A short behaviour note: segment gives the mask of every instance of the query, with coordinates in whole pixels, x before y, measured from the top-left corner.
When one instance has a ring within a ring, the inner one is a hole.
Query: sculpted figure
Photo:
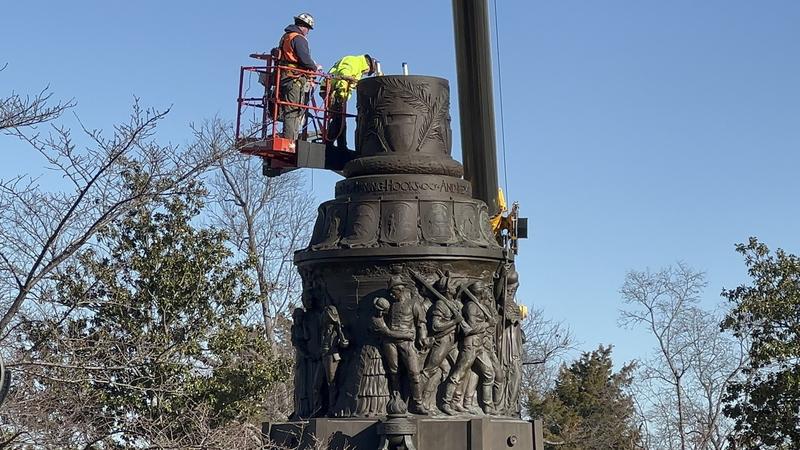
[[[305,328],[304,319],[305,311],[301,308],[295,308],[292,315],[293,321],[291,328],[291,341],[295,351],[294,386],[295,386],[294,399],[294,411],[290,419],[294,420],[310,416],[311,410],[309,387],[309,360],[310,356],[307,346],[308,339]]]
[[[447,380],[442,407],[442,411],[449,415],[454,415],[458,412],[453,406],[453,397],[458,386],[465,381],[471,369],[477,373],[480,381],[480,390],[479,395],[485,414],[496,414],[494,403],[493,389],[496,376],[495,369],[498,365],[495,350],[495,339],[496,313],[493,295],[484,282],[476,281],[465,290],[465,320],[469,327],[469,331],[465,332],[460,344],[459,352],[455,366]]]
[[[522,327],[522,322],[525,317],[526,309],[515,302],[515,297],[519,284],[519,278],[518,273],[512,265],[506,273],[501,275],[501,285],[498,291],[498,302],[501,308],[502,319],[498,324],[498,347],[499,359],[503,372],[507,374],[506,381],[501,388],[499,409],[505,414],[519,416],[520,412],[519,397],[522,372],[522,348],[525,339]]]
[[[466,377],[459,385],[456,390],[452,404],[452,408],[458,412],[478,415],[484,413],[478,404],[477,395],[477,389],[479,381],[479,375],[473,370],[469,370]]]
[[[318,417],[325,414],[323,396],[323,387],[325,383],[322,365],[322,323],[324,298],[322,287],[315,281],[310,288],[303,292],[303,302],[305,309],[303,325],[306,340],[305,344],[308,357],[306,361],[308,374],[305,389],[308,394],[309,409],[302,417]]]
[[[446,205],[439,203],[434,203],[431,208],[431,216],[429,220],[430,227],[432,231],[432,235],[439,238],[448,238],[451,232],[450,226],[451,224],[451,219]]]
[[[428,414],[422,402],[422,389],[417,345],[421,348],[428,345],[427,330],[425,322],[425,313],[423,305],[413,298],[412,292],[404,281],[398,276],[392,276],[389,281],[388,288],[390,295],[391,301],[388,313],[388,324],[385,328],[376,323],[373,324],[376,332],[381,334],[382,348],[388,374],[391,390],[400,392],[401,388],[399,372],[401,362],[409,381],[411,391],[409,411],[418,414]]]
[[[457,336],[462,335],[464,329],[469,329],[461,313],[463,306],[459,300],[455,298],[456,288],[449,274],[440,273],[440,277],[434,286],[427,285],[421,277],[417,276],[425,285],[429,291],[434,293],[436,298],[431,315],[431,327],[433,343],[424,365],[423,374],[423,380],[425,382],[424,395],[425,406],[432,410],[435,401],[436,392],[443,374],[447,374],[455,361],[457,353],[456,344]],[[450,355],[451,360],[447,361]]]
[[[356,414],[365,417],[373,417],[386,415],[386,405],[390,398],[390,394],[386,379],[386,375],[381,354],[379,349],[383,337],[392,333],[388,328],[385,321],[385,316],[390,306],[388,300],[378,297],[374,302],[374,314],[370,320],[369,333],[367,340],[360,350],[359,367],[358,372],[360,376]]]
[[[335,408],[337,404],[338,392],[336,381],[337,370],[342,359],[339,350],[348,347],[349,343],[344,334],[341,321],[339,316],[338,309],[332,305],[325,306],[323,317],[323,327],[321,351],[325,377],[327,384],[328,395],[327,408],[322,408],[330,414],[335,414]]]

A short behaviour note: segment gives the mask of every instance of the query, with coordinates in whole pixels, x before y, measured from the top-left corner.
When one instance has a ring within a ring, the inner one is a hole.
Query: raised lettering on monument
[[[432,181],[425,181],[402,179],[388,177],[383,179],[357,180],[349,180],[339,183],[336,188],[336,195],[341,196],[372,193],[376,194],[397,193],[446,193],[458,195],[470,195],[470,187],[468,183],[462,180],[454,179],[444,179]]]

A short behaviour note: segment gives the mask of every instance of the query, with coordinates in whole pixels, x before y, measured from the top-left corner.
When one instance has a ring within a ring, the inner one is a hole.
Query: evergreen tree
[[[616,449],[622,450],[639,448],[639,433],[633,422],[635,411],[632,398],[624,392],[631,382],[632,365],[627,365],[614,374],[611,356],[612,348],[600,346],[597,350],[583,354],[580,359],[567,366],[561,368],[554,388],[542,397],[529,399],[529,412],[532,417],[542,417],[544,421],[546,448],[567,450]]]
[[[26,374],[33,382],[26,385],[27,395],[42,402],[45,416],[40,433],[60,433],[63,446],[88,446],[98,442],[103,449],[118,446],[165,446],[186,447],[209,441],[208,435],[231,421],[255,421],[261,402],[272,385],[289,377],[290,363],[273,355],[257,320],[250,323],[246,317],[259,305],[245,263],[235,263],[220,230],[194,227],[191,222],[202,206],[195,197],[188,195],[162,202],[160,206],[140,207],[103,229],[94,248],[82,252],[74,263],[59,277],[56,298],[62,313],[24,322],[30,352],[26,359],[32,362]]]
[[[737,245],[737,251],[744,256],[751,282],[722,292],[733,304],[733,308],[724,321],[722,327],[751,342],[749,365],[744,369],[745,379],[733,384],[728,390],[726,414],[736,421],[736,435],[731,439],[736,448],[759,449],[800,449],[800,258],[779,249],[772,255],[766,245],[751,237],[748,243]]]

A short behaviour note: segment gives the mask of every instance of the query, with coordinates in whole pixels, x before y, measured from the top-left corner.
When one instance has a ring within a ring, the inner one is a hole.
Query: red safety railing
[[[244,66],[240,68],[239,88],[237,100],[236,145],[241,152],[275,160],[283,167],[291,167],[296,161],[294,142],[282,137],[282,110],[286,107],[300,108],[302,119],[298,131],[298,140],[304,140],[323,143],[336,140],[337,136],[328,136],[331,120],[338,114],[343,121],[356,116],[347,113],[345,103],[341,111],[331,110],[332,82],[338,78],[324,72],[312,71],[279,64],[274,56],[267,54],[255,54],[250,56],[264,61],[264,66]],[[280,80],[285,76],[302,77],[308,84],[305,90],[303,103],[293,103],[281,99]],[[253,85],[252,80],[254,76],[258,81],[256,85],[259,93],[264,93],[258,96],[247,96]],[[318,87],[328,83],[322,103],[318,105]],[[253,110],[253,117],[249,123],[244,122],[246,115]]]

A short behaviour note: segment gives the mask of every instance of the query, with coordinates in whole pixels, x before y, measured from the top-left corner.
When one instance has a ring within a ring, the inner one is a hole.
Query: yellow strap
[[[497,197],[499,211],[488,220],[490,220],[490,224],[494,233],[497,234],[501,231],[503,224],[503,213],[507,211],[507,205],[502,188],[498,188],[498,199]]]

